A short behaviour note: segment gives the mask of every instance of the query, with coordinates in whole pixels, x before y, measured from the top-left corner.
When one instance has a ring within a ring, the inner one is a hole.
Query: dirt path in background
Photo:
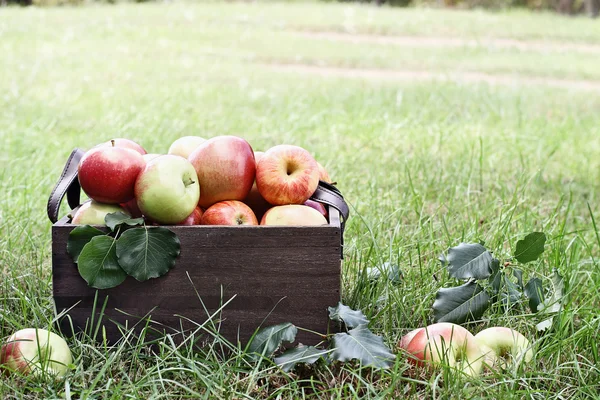
[[[499,74],[491,74],[476,72],[444,73],[429,71],[372,69],[359,69],[335,67],[325,67],[300,64],[262,64],[271,71],[304,74],[308,74],[325,77],[365,79],[396,81],[437,81],[465,83],[485,83],[493,85],[515,86],[526,85],[535,85],[559,88],[600,92],[600,81],[557,79],[553,78]]]
[[[593,54],[600,54],[600,45],[581,43],[575,43],[535,40],[537,41],[522,41],[513,39],[499,38],[487,38],[475,39],[435,37],[409,36],[393,36],[343,33],[333,32],[294,32],[295,35],[307,38],[352,43],[359,43],[384,44],[410,47],[428,47],[432,48],[443,47],[469,47],[473,48],[478,47],[484,47],[506,49],[516,49],[524,51],[547,52],[557,52],[561,53],[574,52]]]

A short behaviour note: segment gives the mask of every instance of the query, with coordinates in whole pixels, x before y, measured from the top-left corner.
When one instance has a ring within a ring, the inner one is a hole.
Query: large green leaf
[[[262,357],[260,356],[270,357],[277,348],[285,341],[290,343],[294,341],[297,333],[297,327],[289,322],[277,325],[261,328],[252,339],[248,346],[248,352],[251,358],[256,361]]]
[[[393,363],[395,356],[385,344],[382,337],[375,335],[368,329],[366,325],[360,325],[346,333],[338,333],[333,336],[334,350],[332,354],[333,359],[341,361],[347,361],[353,359],[359,360],[361,364],[373,366],[379,368],[389,368]]]
[[[134,226],[139,225],[143,225],[145,219],[141,218],[132,218],[128,215],[122,212],[113,212],[115,213],[110,213],[105,216],[105,221],[106,225],[110,230],[114,232],[118,226],[123,225]]]
[[[328,307],[329,315],[329,319],[336,321],[344,322],[345,325],[350,328],[356,327],[362,324],[368,324],[369,320],[365,316],[360,310],[353,310],[349,307],[344,305],[340,302],[336,307]]]
[[[274,358],[274,362],[284,370],[287,372],[291,370],[299,363],[313,364],[314,363],[325,355],[331,351],[316,348],[312,346],[301,345],[295,348],[289,349],[279,356]]]
[[[92,238],[96,236],[105,235],[105,233],[100,230],[89,225],[82,225],[76,227],[70,232],[67,243],[67,251],[71,256],[76,263],[83,248]]]
[[[546,237],[544,233],[540,232],[532,232],[526,236],[521,240],[517,242],[516,248],[514,256],[519,262],[523,263],[527,263],[538,259],[538,258],[544,251],[544,246],[546,241]]]
[[[543,287],[541,279],[537,278],[533,278],[525,285],[524,292],[525,296],[528,298],[530,310],[534,313],[538,312],[538,306],[543,303],[544,299]]]
[[[471,278],[478,279],[486,279],[492,274],[491,265],[493,258],[490,252],[484,246],[474,243],[470,244],[462,243],[457,246],[449,249],[448,254],[446,258],[450,275],[457,279],[467,279]]]
[[[160,227],[139,227],[127,230],[117,239],[116,252],[119,263],[128,275],[132,276],[139,281],[143,281],[161,276],[167,273],[175,264],[175,260],[180,252],[180,242],[176,235],[168,229]]]
[[[109,236],[103,235],[93,237],[83,248],[79,256],[77,261],[79,273],[88,284],[90,286],[99,289],[105,289],[117,286],[125,280],[127,275],[119,265],[116,253],[116,246],[115,239]]]
[[[436,295],[436,299],[433,305],[434,315],[435,322],[450,322],[460,324],[470,320],[475,320],[480,318],[489,306],[490,298],[487,292],[479,285],[474,281],[470,281],[465,284],[457,287],[447,288],[440,289]]]

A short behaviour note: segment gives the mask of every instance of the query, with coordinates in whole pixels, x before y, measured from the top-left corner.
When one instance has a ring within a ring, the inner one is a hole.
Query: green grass
[[[516,11],[498,13],[380,8],[342,4],[193,4],[177,3],[45,9],[7,8],[0,11],[0,157],[3,167],[0,173],[0,338],[28,326],[48,327],[55,317],[52,300],[50,224],[45,215],[46,200],[72,148],[87,148],[113,137],[128,137],[141,143],[150,152],[165,152],[172,141],[182,135],[236,134],[247,138],[257,151],[285,142],[307,147],[328,169],[353,208],[346,235],[346,257],[343,270],[343,302],[366,313],[373,329],[392,347],[403,334],[432,320],[431,306],[439,287],[455,285],[437,260],[438,255],[457,243],[484,241],[500,260],[509,258],[517,241],[531,231],[544,231],[549,238],[543,258],[524,267],[525,278],[540,277],[547,287],[555,267],[569,282],[568,298],[555,330],[544,337],[535,333],[536,318],[523,306],[510,311],[495,307],[470,328],[474,332],[489,326],[504,325],[517,328],[538,344],[534,363],[517,371],[505,371],[478,379],[459,379],[443,370],[431,377],[411,374],[405,357],[400,354],[390,371],[374,371],[352,363],[302,368],[288,375],[269,363],[249,364],[238,347],[217,340],[198,354],[163,340],[151,351],[132,338],[115,348],[94,344],[88,338],[70,339],[76,366],[66,381],[3,379],[0,384],[2,398],[352,398],[598,398],[600,377],[597,336],[600,329],[600,240],[592,218],[600,220],[600,98],[595,92],[521,85],[347,79],[271,71],[265,63],[286,63],[460,73],[467,71],[513,74],[520,80],[537,77],[600,80],[595,54],[571,51],[430,47],[336,43],[298,37],[296,30],[378,33],[390,35],[466,38],[507,38],[565,43],[597,43],[600,37],[598,21]],[[369,289],[364,282],[363,269],[388,261],[399,265],[405,277],[398,287],[384,281]],[[221,346],[231,346],[227,357],[220,353]]]

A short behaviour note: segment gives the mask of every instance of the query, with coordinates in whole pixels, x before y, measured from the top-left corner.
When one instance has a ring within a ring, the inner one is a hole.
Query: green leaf
[[[534,313],[538,312],[538,306],[543,303],[544,299],[543,287],[541,279],[537,278],[533,278],[525,285],[524,292],[525,296],[528,298],[530,310]]]
[[[522,270],[518,269],[514,269],[513,271],[513,275],[517,280],[517,285],[522,291],[523,287],[523,277],[522,279],[523,274]]]
[[[447,259],[449,272],[451,276],[457,279],[467,279],[471,278],[478,279],[483,279],[488,278],[491,274],[491,266],[493,258],[491,254],[486,248],[479,244],[470,244],[462,243],[457,246],[449,249]]]
[[[565,283],[563,278],[556,269],[553,271],[552,284],[553,288],[552,295],[541,303],[538,307],[539,314],[550,314],[551,316],[547,319],[537,324],[536,327],[538,331],[543,331],[549,329],[552,325],[555,314],[559,313],[562,309],[562,301],[565,295]]]
[[[436,295],[436,299],[433,305],[434,317],[434,322],[450,322],[458,324],[464,323],[468,320],[475,320],[480,318],[489,306],[490,298],[487,292],[479,285],[474,281],[470,281],[465,284],[457,287],[447,288],[440,289]]]
[[[501,295],[502,300],[505,305],[510,305],[518,302],[521,297],[521,292],[519,289],[518,285],[513,282],[507,275],[503,275],[504,285],[508,291],[502,293],[502,297]]]
[[[538,259],[538,258],[544,251],[544,247],[546,240],[546,235],[541,232],[532,232],[523,239],[517,242],[516,248],[514,256],[520,263],[527,263]]]
[[[71,256],[76,263],[83,248],[92,238],[96,236],[105,235],[105,232],[102,231],[89,225],[82,225],[76,227],[70,232],[67,243],[67,251]]]
[[[360,310],[353,310],[349,307],[344,305],[340,302],[336,307],[328,307],[329,317],[331,320],[344,322],[345,325],[350,328],[356,327],[362,324],[368,324],[369,321]]]
[[[144,225],[144,218],[132,218],[128,215],[122,212],[113,212],[115,213],[110,213],[105,216],[105,221],[106,225],[110,230],[114,232],[117,227],[124,224],[129,226]]]
[[[104,235],[93,237],[83,248],[79,256],[77,261],[79,273],[88,284],[90,286],[99,289],[105,289],[117,286],[125,280],[127,275],[120,266],[117,260],[115,239],[109,236]]]
[[[353,359],[359,360],[361,364],[373,366],[377,368],[388,368],[392,366],[395,356],[385,344],[382,337],[375,335],[368,329],[366,325],[360,325],[346,333],[338,333],[333,336],[334,350],[332,354],[333,359],[341,361],[347,361]]]
[[[116,243],[116,252],[119,263],[128,275],[132,276],[139,281],[143,281],[161,276],[167,273],[175,264],[175,260],[180,253],[180,242],[176,235],[168,229],[160,227],[140,227],[130,229],[124,232],[119,238]]]
[[[299,346],[288,350],[279,356],[274,358],[274,362],[285,371],[288,372],[292,370],[298,363],[312,364],[330,352],[329,350],[322,350],[312,346],[301,345]]]
[[[382,263],[382,265],[368,268],[367,271],[367,276],[369,280],[373,281],[377,280],[382,276],[394,284],[400,283],[402,278],[402,273],[398,265],[395,265],[389,262]]]
[[[289,322],[277,325],[261,328],[252,339],[248,346],[248,351],[251,355],[251,359],[257,361],[263,356],[270,357],[277,348],[285,341],[290,343],[294,341],[297,333],[297,327]]]

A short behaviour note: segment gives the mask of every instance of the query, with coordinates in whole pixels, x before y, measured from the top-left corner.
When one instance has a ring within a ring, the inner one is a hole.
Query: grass
[[[595,21],[516,11],[498,13],[380,8],[342,4],[220,4],[175,3],[44,9],[6,8],[0,14],[0,94],[0,190],[0,337],[5,338],[20,327],[49,327],[55,317],[52,300],[50,224],[45,215],[46,200],[72,148],[87,148],[112,137],[128,137],[141,143],[149,152],[165,152],[174,139],[183,135],[238,134],[259,150],[286,142],[306,147],[326,166],[353,208],[346,235],[342,298],[345,303],[366,313],[373,328],[392,348],[403,334],[432,320],[431,306],[439,287],[455,285],[437,260],[438,255],[457,243],[484,241],[500,260],[509,258],[517,241],[531,231],[544,231],[549,238],[543,258],[524,267],[524,278],[539,277],[547,287],[555,268],[568,280],[568,295],[554,331],[544,336],[535,332],[537,318],[522,304],[510,310],[495,307],[470,328],[474,332],[494,324],[518,328],[538,345],[534,363],[521,369],[489,373],[480,379],[455,378],[446,368],[431,376],[414,375],[402,354],[390,370],[376,371],[351,363],[303,367],[287,375],[269,363],[249,364],[238,346],[216,339],[198,354],[163,339],[151,350],[133,337],[112,348],[83,337],[70,340],[76,367],[66,380],[6,378],[0,382],[2,398],[424,398],[598,398],[600,377],[597,336],[600,329],[600,241],[598,229],[600,194],[600,99],[595,92],[531,85],[349,79],[272,71],[267,64],[291,63],[374,69],[427,70],[455,73],[470,71],[514,75],[519,83],[535,76],[600,81],[595,54],[571,50],[554,51],[435,46],[338,43],[299,36],[296,31],[349,32],[423,37],[496,38],[575,44],[598,43],[600,27]],[[364,285],[364,269],[387,261],[400,265],[404,278],[399,286],[381,280],[373,289]],[[228,357],[220,353],[222,346],[229,347]]]

